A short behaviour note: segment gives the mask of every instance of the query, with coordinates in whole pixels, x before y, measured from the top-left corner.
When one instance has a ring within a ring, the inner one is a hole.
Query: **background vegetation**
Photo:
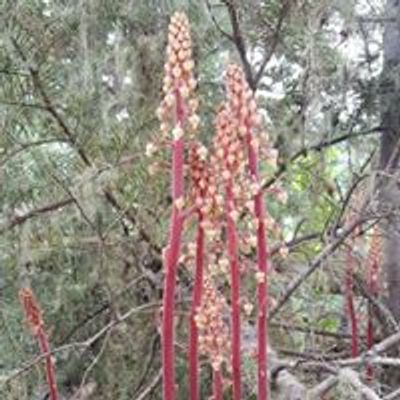
[[[222,97],[222,71],[229,58],[241,63],[262,109],[270,136],[280,155],[273,179],[278,179],[287,192],[287,204],[269,201],[267,207],[282,232],[269,239],[274,261],[270,279],[271,305],[271,342],[280,358],[328,363],[330,359],[350,357],[349,333],[343,293],[347,246],[341,233],[346,232],[346,218],[366,203],[370,220],[362,225],[363,235],[353,246],[356,262],[356,308],[364,336],[369,293],[366,287],[366,269],[371,232],[369,228],[378,220],[397,220],[396,188],[382,200],[375,192],[378,169],[386,166],[385,149],[395,147],[399,133],[398,115],[393,108],[398,98],[398,69],[400,54],[395,48],[392,16],[400,17],[400,6],[393,0],[295,0],[202,1],[176,0],[70,0],[0,0],[0,355],[0,397],[7,400],[44,399],[47,392],[35,342],[25,327],[17,293],[21,285],[31,285],[40,301],[53,348],[60,391],[66,399],[160,399],[160,359],[159,314],[163,276],[160,251],[165,244],[170,203],[168,169],[154,166],[145,154],[146,144],[159,133],[155,111],[159,105],[168,20],[175,9],[185,9],[191,21],[203,127],[200,136],[206,143],[211,137],[216,104]],[[186,399],[186,353],[187,315],[191,284],[190,271],[182,270],[178,292],[178,360],[179,398]],[[376,324],[377,342],[395,332],[400,306],[391,288],[400,281],[387,279],[382,270],[382,293],[376,300],[388,314]],[[382,366],[372,386],[382,397],[396,389],[396,378]],[[307,373],[297,366],[292,372],[310,387],[326,377],[320,368]],[[254,364],[250,357],[245,365],[246,399],[255,398]],[[395,226],[382,224],[382,239],[395,247],[399,240]],[[203,399],[208,394],[209,369],[203,368]],[[348,394],[334,393],[332,398],[351,398],[342,383],[338,388]],[[386,176],[396,177],[397,155]],[[304,277],[292,295],[286,296],[291,284]],[[245,345],[253,346],[252,329],[244,337]],[[263,165],[264,179],[272,173]],[[388,132],[395,141],[383,142]],[[388,254],[395,271],[400,269]]]

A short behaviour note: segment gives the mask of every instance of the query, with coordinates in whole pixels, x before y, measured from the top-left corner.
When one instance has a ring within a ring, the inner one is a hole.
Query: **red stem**
[[[352,251],[352,247],[353,243],[347,248],[347,260],[346,283],[346,298],[348,314],[350,322],[351,328],[351,351],[352,357],[357,357],[359,354],[359,342],[358,323],[356,314],[354,306],[353,291],[353,269],[354,261]]]
[[[49,343],[48,338],[42,326],[38,330],[37,337],[41,353],[45,355],[46,371],[46,377],[49,389],[50,396],[50,400],[57,400],[58,398],[57,386],[56,382],[54,366],[52,361]]]
[[[196,245],[195,278],[192,299],[190,322],[189,357],[189,364],[190,398],[192,400],[199,400],[198,377],[198,329],[195,320],[196,313],[201,304],[203,281],[204,248],[204,230],[201,225],[202,221],[202,217],[200,214],[197,230]]]
[[[175,288],[177,268],[180,252],[182,231],[184,218],[182,211],[176,207],[176,200],[183,198],[184,194],[184,141],[182,137],[173,141],[172,146],[172,169],[171,174],[172,184],[171,191],[173,204],[170,227],[169,239],[165,256],[165,271],[163,301],[162,340],[163,386],[163,400],[175,400],[175,374],[174,327]],[[176,103],[176,124],[183,128],[185,113],[184,106],[178,89],[175,93]]]
[[[233,400],[241,400],[241,360],[240,349],[241,345],[240,332],[240,277],[238,253],[238,242],[236,225],[231,215],[234,205],[234,198],[232,185],[232,181],[227,184],[226,191],[226,208],[227,230],[228,252],[230,262],[231,278],[231,304],[232,332],[232,358],[233,380]]]
[[[254,207],[255,215],[258,220],[257,237],[257,257],[258,271],[264,275],[265,279],[259,282],[257,286],[258,311],[257,328],[257,335],[258,343],[257,352],[258,374],[258,400],[268,400],[268,394],[267,369],[268,361],[267,356],[268,334],[267,318],[268,304],[268,286],[267,281],[268,275],[268,256],[266,235],[264,202],[262,190],[254,196]],[[252,134],[249,128],[247,130],[247,139],[249,163],[249,167],[250,173],[255,182],[259,182],[258,171],[258,156],[256,150],[252,144]]]
[[[223,400],[223,388],[222,375],[220,370],[213,370],[213,400]]]

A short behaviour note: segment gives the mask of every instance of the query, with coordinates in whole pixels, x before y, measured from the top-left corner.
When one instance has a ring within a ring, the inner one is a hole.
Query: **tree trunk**
[[[382,128],[380,162],[380,168],[385,171],[382,175],[380,193],[380,211],[390,212],[390,216],[385,220],[385,230],[386,236],[384,252],[385,257],[384,262],[387,283],[388,297],[388,305],[395,318],[400,322],[400,213],[400,186],[397,181],[399,175],[400,145],[400,25],[400,0],[387,0],[383,42],[384,62],[381,80],[381,122]]]

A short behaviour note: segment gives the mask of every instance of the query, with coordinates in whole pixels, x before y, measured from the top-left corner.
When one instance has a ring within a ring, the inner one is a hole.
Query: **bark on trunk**
[[[386,275],[388,294],[388,305],[396,319],[400,322],[400,213],[400,186],[398,182],[400,153],[400,63],[400,0],[387,0],[383,47],[384,55],[384,63],[381,80],[381,116],[382,128],[380,162],[381,169],[385,171],[380,182],[380,211],[390,211],[390,215],[385,222],[385,228],[386,236],[384,252],[384,267]]]

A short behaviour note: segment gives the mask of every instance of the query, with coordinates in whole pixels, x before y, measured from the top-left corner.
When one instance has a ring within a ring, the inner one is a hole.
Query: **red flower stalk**
[[[195,319],[197,311],[201,304],[203,284],[204,256],[205,239],[204,222],[207,211],[206,207],[207,201],[207,193],[211,183],[206,162],[207,151],[205,147],[196,143],[191,149],[189,156],[189,161],[192,183],[192,195],[198,216],[197,232],[196,237],[195,270],[194,285],[193,290],[190,316],[189,339],[189,351],[188,355],[189,363],[189,391],[191,400],[198,400],[199,396],[199,389],[198,378],[199,374],[198,359],[198,329]]]
[[[238,240],[236,227],[236,223],[232,215],[234,212],[234,200],[232,183],[228,181],[226,188],[226,201],[227,223],[227,241],[231,272],[231,292],[232,314],[232,359],[233,381],[233,400],[241,400],[241,358],[240,349],[241,345],[240,326],[240,276],[238,252]]]
[[[238,253],[238,241],[235,221],[231,215],[234,209],[232,205],[233,201],[233,192],[232,185],[228,182],[226,189],[226,194],[227,198],[226,202],[227,220],[227,230],[228,252],[231,268],[231,291],[232,313],[232,359],[233,381],[233,399],[237,400],[241,399],[241,359],[240,348],[241,344],[240,327],[240,275]]]
[[[379,229],[376,225],[373,231],[368,257],[368,271],[367,282],[370,294],[373,296],[378,296],[379,292],[379,268],[381,257],[381,241]],[[374,344],[374,335],[373,312],[372,305],[368,303],[368,311],[367,334],[367,348],[371,349]],[[367,367],[367,379],[370,381],[373,377],[373,368],[370,364]]]
[[[221,372],[220,370],[214,370],[213,373],[213,400],[223,400],[223,384]]]
[[[224,199],[219,193],[218,173],[215,168],[216,162],[214,154],[211,160],[207,159],[207,149],[199,143],[194,143],[190,149],[189,158],[191,182],[191,200],[198,215],[198,221],[195,251],[195,264],[196,268],[191,311],[189,351],[189,362],[190,398],[198,398],[198,351],[199,329],[197,319],[211,310],[215,310],[213,302],[220,302],[219,308],[221,312],[224,303],[218,299],[218,294],[211,286],[211,275],[226,274],[224,267],[227,259],[219,256],[224,249],[223,240],[221,240],[221,220],[223,216]],[[210,314],[209,321],[214,320],[213,324],[219,327],[221,331],[215,330],[207,331],[202,327],[200,339],[204,341],[206,336],[211,348],[202,348],[210,357],[213,366],[214,376],[214,398],[222,398],[222,384],[218,384],[222,379],[220,370],[221,352],[225,351],[216,341],[216,335],[221,335],[226,328],[219,315]],[[207,270],[209,275],[206,281],[205,298],[202,300],[203,284],[203,275]],[[207,265],[205,265],[205,248],[207,248]],[[206,244],[205,235],[209,240]]]
[[[265,214],[263,194],[259,187],[258,162],[258,142],[254,134],[254,130],[258,129],[260,124],[254,95],[247,83],[243,72],[239,66],[231,64],[227,67],[226,80],[230,108],[234,114],[237,122],[239,131],[244,137],[247,145],[248,153],[248,165],[251,181],[255,187],[254,202],[254,211],[255,217],[258,223],[257,230],[257,262],[258,268],[257,281],[258,317],[257,321],[258,341],[257,350],[258,372],[258,399],[263,400],[268,399],[267,366],[267,307],[268,299],[267,286],[268,256],[266,238]]]
[[[240,173],[245,165],[245,158],[243,146],[239,136],[228,108],[223,106],[218,114],[216,126],[217,130],[214,145],[221,175],[224,181],[225,191],[225,211],[228,255],[230,266],[231,302],[232,334],[232,367],[233,389],[233,400],[241,400],[241,358],[240,349],[241,345],[240,324],[240,269],[238,249],[238,236],[236,222],[239,216],[239,212],[237,206],[238,193],[242,188],[239,181],[240,177]]]
[[[184,153],[185,149],[184,132],[193,133],[198,127],[199,119],[196,113],[197,102],[193,97],[193,93],[196,86],[196,82],[193,77],[193,66],[191,44],[188,19],[184,13],[175,13],[171,20],[168,37],[167,58],[163,88],[164,97],[158,112],[161,123],[161,131],[166,135],[172,130],[172,142],[171,195],[173,202],[168,244],[164,252],[165,274],[163,298],[162,343],[163,387],[164,400],[173,400],[175,396],[175,376],[174,328],[175,288],[178,261],[180,256],[181,241],[184,218]]]
[[[19,298],[25,313],[25,315],[33,336],[37,339],[41,353],[45,357],[46,369],[46,375],[47,383],[49,388],[50,400],[57,400],[58,396],[56,380],[54,367],[51,356],[49,341],[45,330],[40,307],[35,298],[31,289],[27,288],[24,288],[19,291]]]
[[[199,400],[199,388],[198,379],[199,375],[198,358],[198,331],[195,319],[197,308],[200,306],[201,302],[203,283],[204,255],[204,230],[202,224],[203,218],[200,213],[197,229],[196,244],[195,269],[195,274],[191,308],[190,319],[189,346],[189,384],[190,400]]]

